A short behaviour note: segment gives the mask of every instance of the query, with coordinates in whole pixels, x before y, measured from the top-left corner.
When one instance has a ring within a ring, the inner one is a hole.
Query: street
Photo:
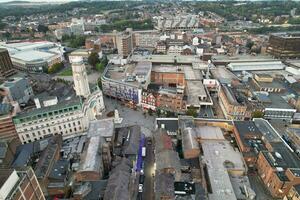
[[[148,139],[151,139],[151,144],[146,143],[146,156],[144,162],[144,173],[145,177],[144,186],[144,190],[142,195],[142,199],[145,200],[153,200],[154,198],[154,178],[152,175],[154,172],[154,161],[155,161],[153,149],[153,140],[150,138],[146,138],[148,142]]]

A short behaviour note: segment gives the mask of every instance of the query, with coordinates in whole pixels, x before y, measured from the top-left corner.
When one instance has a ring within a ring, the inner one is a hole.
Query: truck
[[[146,147],[142,147],[142,157],[145,157],[146,155]]]

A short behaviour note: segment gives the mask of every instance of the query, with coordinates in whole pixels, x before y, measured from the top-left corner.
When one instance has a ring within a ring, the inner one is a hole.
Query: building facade
[[[43,194],[40,186],[35,175],[33,170],[30,168],[26,168],[28,169],[20,170],[0,170],[0,175],[5,174],[7,177],[6,181],[3,183],[0,189],[0,199],[22,200],[45,200],[45,198]]]
[[[18,115],[14,117],[13,121],[15,125],[17,134],[22,143],[27,143],[42,139],[43,138],[48,135],[53,135],[60,134],[66,137],[82,133],[88,128],[88,116],[84,114],[83,103],[79,98],[73,100],[60,103],[52,106],[39,108],[32,111],[26,112]]]
[[[267,48],[267,52],[275,57],[280,58],[295,58],[300,57],[300,33],[290,34],[286,34],[274,34],[270,35],[269,40],[268,46]]]
[[[227,119],[242,120],[249,115],[247,112],[247,106],[245,105],[240,104],[236,99],[230,90],[231,89],[227,87],[229,86],[222,86],[220,91],[219,94],[219,102],[224,114]]]
[[[152,31],[134,31],[133,36],[134,37],[135,45],[138,47],[155,47],[157,42],[159,41],[160,37],[160,36],[159,32],[155,30],[150,30]]]
[[[116,45],[118,50],[118,54],[124,57],[126,57],[131,54],[132,51],[134,47],[134,43],[133,36],[131,28],[130,30],[126,30],[125,32],[119,33],[116,37]]]
[[[7,50],[3,48],[0,48],[0,78],[8,77],[9,76],[15,73],[11,59]]]

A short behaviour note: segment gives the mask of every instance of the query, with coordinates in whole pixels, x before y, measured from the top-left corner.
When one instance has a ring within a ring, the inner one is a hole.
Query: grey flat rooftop
[[[267,120],[261,119],[255,119],[253,120],[256,126],[265,138],[270,142],[280,142],[281,140],[279,136],[277,134],[272,128],[266,121]]]
[[[192,105],[199,105],[200,103],[199,97],[202,97],[207,98],[207,94],[206,92],[203,84],[202,81],[188,81],[186,82],[187,86],[187,96],[188,94],[187,104]]]
[[[222,130],[218,127],[208,126],[199,126],[195,129],[196,131],[197,137],[203,140],[225,140]]]
[[[98,120],[90,122],[88,132],[88,137],[98,136],[105,137],[111,137],[113,136],[114,128],[114,123],[112,118],[108,118],[110,119],[106,119]]]
[[[211,185],[212,190],[212,194],[209,194],[209,199],[214,200],[226,199],[227,200],[235,200],[237,199],[227,170],[235,170],[239,171],[244,172],[245,170],[241,154],[235,151],[228,141],[224,140],[222,141],[218,141],[206,140],[201,142],[202,147],[203,151],[204,160],[207,166],[208,174]],[[227,163],[230,163],[231,166],[227,167],[223,166]]]
[[[184,66],[183,68],[185,75],[185,79],[188,80],[202,80],[203,78],[203,76],[201,72],[199,71],[201,70],[193,69],[192,67],[188,66]]]
[[[231,81],[233,79],[235,79],[239,78],[225,67],[223,66],[219,66],[217,67],[216,67],[210,70],[210,71],[212,74],[214,78],[218,79],[222,78],[223,79],[227,79]]]
[[[149,61],[140,61],[142,62],[138,62],[133,72],[134,74],[139,75],[144,75],[144,76],[151,73],[152,65],[153,64]]]
[[[288,109],[292,109],[294,108],[287,103],[289,102],[287,102],[282,98],[281,94],[271,93],[270,92],[268,97],[269,97],[272,103],[270,104],[266,104],[265,107],[268,108],[277,108]]]
[[[97,136],[93,136],[89,138],[89,142],[87,144],[88,146],[85,152],[83,153],[83,157],[80,164],[80,170],[78,171],[91,171],[100,172],[101,164],[102,159],[100,154],[98,153],[101,147],[103,138],[99,135]]]
[[[189,64],[196,62],[196,63],[201,61],[200,60],[199,57],[195,56],[183,55],[178,56],[174,55],[154,55],[144,56],[138,55],[134,55],[130,58],[134,61],[150,61],[153,63],[174,63],[175,59],[177,63],[182,64]]]
[[[156,72],[167,73],[184,73],[183,68],[185,67],[181,66],[168,64],[162,64],[160,65],[155,65],[152,67],[152,71]]]

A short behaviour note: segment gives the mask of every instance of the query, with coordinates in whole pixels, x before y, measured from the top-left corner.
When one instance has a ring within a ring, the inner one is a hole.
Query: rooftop
[[[54,163],[53,167],[49,175],[49,178],[53,180],[58,180],[62,181],[65,180],[69,166],[69,164],[70,164],[68,160],[58,160],[58,161]]]
[[[114,132],[114,123],[112,118],[107,118],[109,119],[104,119],[93,121],[89,122],[88,137],[100,136],[103,137],[112,137]]]
[[[258,118],[253,120],[255,124],[258,129],[262,134],[267,141],[270,142],[281,142],[281,140],[280,138],[273,128],[267,121],[263,119],[258,119]]]
[[[201,142],[203,152],[204,160],[207,166],[208,175],[212,190],[212,194],[209,194],[209,199],[216,200],[222,199],[233,200],[237,199],[228,173],[230,170],[234,170],[244,172],[245,169],[242,157],[240,153],[235,151],[228,141],[225,140],[221,141],[205,140]]]
[[[80,163],[80,167],[79,171],[91,171],[100,172],[102,159],[101,154],[99,154],[99,152],[101,149],[101,145],[103,141],[102,137],[99,135],[97,136],[95,136],[89,137],[87,144],[86,143],[87,146],[86,150],[83,152],[81,161]]]
[[[165,197],[165,196],[173,198],[175,197],[175,193],[174,182],[175,180],[173,175],[169,173],[160,173],[155,176],[155,190],[156,196],[161,197]]]
[[[189,105],[200,105],[202,101],[200,98],[204,98],[206,99],[208,95],[207,94],[204,86],[202,82],[203,81],[188,81],[186,82],[187,86],[187,96],[188,94],[187,103]]]
[[[184,66],[175,65],[167,64],[161,64],[159,65],[153,65],[152,70],[153,72],[168,73],[182,73],[182,74],[184,73],[183,68],[184,70]]]
[[[29,121],[43,118],[48,116],[48,114],[55,116],[54,115],[60,114],[64,112],[73,111],[79,109],[81,109],[81,99],[78,97],[68,100],[66,100],[62,101],[55,105],[46,107],[36,108],[24,111],[25,112],[20,113],[16,116],[14,118],[14,122],[17,123],[21,123],[27,120]]]

